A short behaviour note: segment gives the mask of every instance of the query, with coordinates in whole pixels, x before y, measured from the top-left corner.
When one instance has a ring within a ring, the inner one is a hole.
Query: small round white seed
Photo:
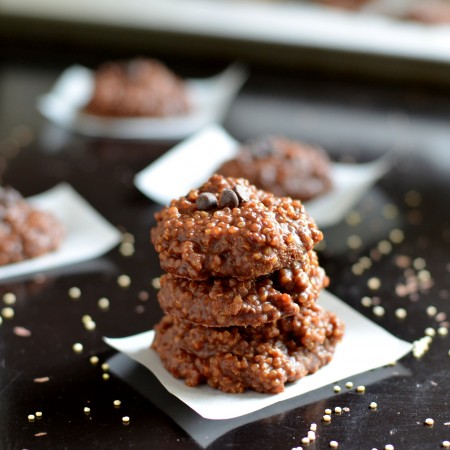
[[[106,372],[110,369],[110,367],[108,363],[104,363],[101,365],[101,369]]]
[[[338,406],[336,408],[335,406],[334,412],[337,414],[341,414],[342,412],[342,408]]]
[[[33,414],[29,414],[27,418],[28,418],[28,421],[33,422],[35,419],[35,415]]]
[[[429,426],[433,426],[434,424],[434,420],[431,418],[427,418],[425,421],[425,425]]]
[[[10,306],[16,303],[16,296],[15,294],[11,292],[8,292],[3,295],[3,301],[5,304]]]
[[[428,316],[432,317],[436,315],[437,313],[438,312],[436,307],[434,306],[429,306],[426,308],[426,312]]]
[[[109,380],[110,376],[109,374],[105,372],[105,373],[102,374],[103,381],[104,380]]]
[[[385,450],[394,450],[394,446],[392,444],[389,444],[385,445]]]
[[[122,418],[122,422],[125,424],[127,424],[131,421],[130,420],[129,416],[124,416]]]
[[[41,411],[37,411],[36,410],[35,415],[37,418],[40,418],[44,415],[43,414]]]
[[[425,329],[425,335],[430,337],[434,337],[436,334],[436,330],[434,328],[430,327],[429,327]]]
[[[442,445],[443,448],[450,448],[450,441],[446,440],[444,441],[443,441],[441,445]]]
[[[447,328],[443,326],[438,328],[437,332],[439,336],[447,336],[448,334],[448,328]]]
[[[131,282],[131,280],[129,276],[124,274],[122,275],[121,275],[117,278],[117,282],[119,286],[125,288],[130,286]]]
[[[103,310],[107,310],[108,309],[110,305],[110,300],[105,297],[103,297],[98,300],[98,307]]]
[[[407,317],[407,313],[406,309],[402,308],[399,308],[395,310],[395,314],[397,318],[402,319],[406,318]]]
[[[310,443],[310,439],[307,437],[303,437],[301,440],[302,444],[308,444]]]
[[[89,360],[92,365],[97,365],[99,361],[99,359],[96,355],[92,355],[94,356],[91,356]]]
[[[335,393],[337,393],[341,392],[341,387],[337,385],[335,385],[333,389]]]
[[[332,421],[331,420],[331,416],[327,414],[326,413],[323,417],[323,421],[328,422]]]
[[[6,319],[12,319],[14,316],[15,312],[13,308],[9,307],[3,307],[1,311],[1,315]]]
[[[366,389],[365,386],[361,385],[360,385],[356,387],[356,392],[360,393],[364,393]]]
[[[89,415],[91,411],[92,410],[88,407],[84,407],[84,408],[83,410],[86,415]]]
[[[385,315],[385,310],[382,306],[378,305],[373,307],[373,314],[378,317],[381,317]]]
[[[310,441],[314,441],[316,439],[316,435],[314,431],[310,430],[310,432],[309,430],[307,436]]]
[[[376,402],[371,402],[369,406],[371,410],[372,409],[377,409],[377,405],[378,406]]]
[[[347,382],[346,382],[345,386],[347,387],[345,388],[351,389],[353,386],[353,382],[349,381]]]
[[[333,440],[329,443],[330,448],[338,448],[338,442]]]
[[[121,401],[119,400],[114,400],[113,404],[115,408],[116,407],[117,408],[121,406]]]
[[[332,414],[332,410],[330,408],[326,408],[328,409],[325,409],[324,413],[328,415]]]
[[[315,423],[311,423],[310,428],[310,430],[315,432],[316,430],[317,432],[317,424]]]
[[[80,298],[81,294],[81,290],[77,287],[71,287],[68,292],[69,297],[72,299],[76,299]]]
[[[80,343],[77,343],[73,344],[72,348],[75,353],[82,353],[83,349],[83,345]]]

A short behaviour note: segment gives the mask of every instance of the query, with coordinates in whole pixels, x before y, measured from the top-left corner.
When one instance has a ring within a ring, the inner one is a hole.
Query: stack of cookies
[[[320,292],[329,282],[320,265],[313,248],[323,237],[312,219],[307,215],[301,202],[288,197],[278,198],[249,184],[246,180],[214,175],[198,189],[193,190],[156,214],[156,225],[151,232],[152,241],[159,255],[161,266],[167,273],[162,276],[158,300],[166,314],[155,328],[156,334],[152,346],[159,354],[166,369],[190,386],[206,383],[223,391],[235,393],[250,389],[260,392],[281,393],[286,384],[316,371],[331,360],[336,345],[343,335],[343,326],[337,317],[315,304]]]

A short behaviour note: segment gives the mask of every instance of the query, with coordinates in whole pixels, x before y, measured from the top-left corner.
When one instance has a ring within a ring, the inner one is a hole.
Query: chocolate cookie
[[[330,160],[322,149],[290,140],[282,137],[271,136],[255,140],[241,147],[238,154],[235,158],[224,163],[216,172],[225,176],[240,177],[248,179],[250,183],[277,196],[287,196],[304,201],[309,200],[326,192],[331,188],[332,184],[330,176]]]
[[[100,116],[123,117],[141,116],[156,117],[174,116],[186,114],[189,110],[189,101],[185,83],[159,61],[141,58],[122,63],[112,62],[103,64],[95,74],[95,83],[92,98],[85,108],[85,112]]]
[[[323,237],[322,233],[307,214],[301,202],[290,198],[278,198],[267,192],[257,189],[245,180],[214,175],[198,189],[191,190],[186,196],[171,202],[170,206],[155,214],[157,223],[151,232],[151,239],[159,256],[162,269],[177,276],[199,280],[215,277],[234,277],[240,280],[248,280],[269,274],[286,267],[294,261],[302,258],[303,254],[311,250]]]
[[[55,217],[50,213],[34,209],[29,203],[24,200],[18,192],[11,188],[4,188],[0,187],[0,265],[4,265],[36,257],[55,250],[60,246],[64,233],[63,227]]]
[[[297,315],[288,317],[257,327],[210,328],[192,324],[165,316],[155,328],[156,333],[152,348],[158,352],[165,367],[175,377],[184,379],[187,386],[194,386],[204,383],[229,393],[238,393],[248,389],[266,393],[278,393],[283,391],[286,383],[294,381],[316,371],[331,360],[336,345],[343,335],[343,325],[335,315],[314,304],[308,308],[301,308]]]
[[[328,284],[328,280],[323,269],[318,266],[317,255],[313,250],[304,254],[301,260],[293,262],[290,266],[275,272],[268,276],[252,280],[240,281],[235,278],[210,278],[204,281],[191,280],[168,274],[161,276],[161,288],[158,293],[158,300],[163,310],[172,317],[188,321],[205,326],[218,327],[257,325],[273,321],[285,316],[296,315],[299,311],[300,306],[311,306],[316,300],[321,289]]]

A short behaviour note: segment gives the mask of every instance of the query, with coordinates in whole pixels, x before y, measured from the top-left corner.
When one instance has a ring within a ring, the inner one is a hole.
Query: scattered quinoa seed
[[[433,426],[434,424],[434,420],[431,418],[427,418],[425,421],[425,425],[429,426]]]
[[[364,393],[366,389],[365,386],[361,385],[359,385],[358,387],[357,385],[356,392],[360,393]]]
[[[436,334],[436,330],[434,328],[430,327],[429,327],[425,329],[425,335],[427,336],[434,337]]]
[[[372,409],[377,409],[377,405],[378,406],[376,402],[371,402],[369,406],[371,410]]]
[[[89,360],[92,365],[97,365],[99,361],[99,359],[96,355],[92,355],[94,356],[91,356]]]
[[[83,350],[83,345],[80,343],[77,343],[73,344],[72,348],[75,353],[81,353]]]
[[[104,380],[109,380],[110,376],[109,374],[105,372],[105,373],[102,374],[103,381]]]
[[[160,277],[155,277],[157,278],[153,278],[151,282],[153,288],[157,290],[159,290],[161,286],[160,283]]]
[[[316,435],[314,431],[310,430],[309,430],[307,434],[307,436],[310,441],[314,441],[316,439]]]
[[[407,314],[407,311],[403,308],[398,308],[395,310],[395,314],[397,318],[402,319],[406,318]]]
[[[115,408],[116,407],[117,408],[121,406],[121,401],[119,400],[114,400],[113,404]]]
[[[323,421],[328,422],[332,421],[331,420],[331,416],[327,414],[326,413],[323,417]]]
[[[380,317],[384,316],[385,312],[385,310],[382,306],[378,305],[376,306],[374,306],[373,311],[374,315],[378,317]]]
[[[315,432],[316,430],[317,432],[317,424],[315,423],[311,423],[310,428],[310,430]]]
[[[310,443],[310,439],[307,437],[303,437],[301,440],[302,444],[308,444]]]
[[[364,307],[368,307],[372,306],[372,299],[370,297],[366,296],[365,296],[361,299],[361,303]]]
[[[389,444],[385,445],[385,450],[394,450],[394,446],[392,444]]]
[[[33,422],[35,419],[35,415],[33,414],[29,414],[27,418],[28,418],[28,421]]]
[[[373,277],[368,280],[367,284],[370,290],[376,290],[380,288],[381,284],[381,282],[379,278]]]
[[[122,422],[125,424],[127,424],[131,421],[130,420],[129,416],[124,416],[122,418]]]
[[[338,442],[333,440],[331,442],[330,440],[329,446],[332,448],[338,448]]]
[[[347,387],[345,388],[351,389],[353,386],[353,382],[349,381],[347,381],[345,386]]]
[[[335,393],[337,393],[341,392],[341,387],[337,385],[335,385],[333,389]]]
[[[16,303],[16,296],[15,294],[11,292],[8,292],[3,295],[3,301],[6,305],[10,305],[10,306]]]
[[[338,406],[336,408],[335,406],[334,412],[337,414],[341,414],[342,412],[342,408]]]
[[[436,307],[434,306],[429,306],[426,308],[426,312],[428,316],[432,317],[436,315],[437,313],[438,312]]]
[[[450,448],[450,441],[446,440],[442,442],[442,447],[445,448]]]
[[[108,371],[110,367],[108,363],[104,363],[101,365],[101,369],[106,372]]]
[[[35,414],[35,415],[37,418],[41,418],[43,414],[41,411],[37,411]]]
[[[439,327],[437,331],[438,335],[443,336],[449,335],[448,334],[448,328],[447,328],[443,326],[441,327]]]
[[[6,319],[11,319],[13,318],[15,313],[13,308],[9,307],[3,307],[1,311],[1,315]]]
[[[68,292],[69,297],[72,299],[76,299],[80,298],[81,294],[81,290],[77,287],[71,287]]]
[[[98,307],[103,310],[107,310],[109,308],[110,304],[109,300],[105,297],[103,297],[98,300]]]
[[[131,280],[129,276],[123,274],[118,277],[117,280],[118,285],[123,288],[129,287],[131,283]]]
[[[91,411],[89,407],[84,407],[84,408],[83,410],[86,415],[89,415]]]
[[[149,298],[149,294],[148,292],[143,290],[138,293],[138,298],[139,300],[144,302],[148,300]]]
[[[332,410],[328,408],[324,410],[325,414],[329,415],[332,414]]]

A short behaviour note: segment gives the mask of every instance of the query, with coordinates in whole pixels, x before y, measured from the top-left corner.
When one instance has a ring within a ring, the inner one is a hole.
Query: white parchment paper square
[[[54,214],[61,222],[65,229],[65,235],[62,244],[58,250],[39,257],[21,262],[0,266],[0,281],[15,277],[77,263],[98,257],[113,248],[120,240],[120,232],[110,224],[96,211],[68,184],[62,183],[43,193],[29,198],[28,201],[37,208]]]
[[[207,180],[223,162],[234,157],[238,152],[239,143],[218,125],[212,125],[177,145],[135,176],[135,186],[147,196],[157,202],[166,205],[173,199],[187,194],[190,189],[197,187]],[[369,163],[355,164],[331,163],[331,176],[333,184],[332,190],[320,197],[305,203],[306,210],[315,220],[320,227],[332,226],[340,222],[348,211],[359,201],[372,185],[378,181],[392,166],[391,155],[387,155]]]
[[[52,122],[66,129],[90,136],[131,139],[166,140],[175,140],[184,138],[206,126],[212,123],[222,121],[232,101],[247,78],[246,68],[238,64],[233,64],[220,74],[210,78],[186,80],[188,94],[192,107],[191,111],[183,115],[159,118],[155,117],[110,118],[83,113],[83,109],[91,97],[94,84],[94,75],[92,71],[82,66],[72,66],[65,70],[55,84],[52,90],[38,99],[37,106],[42,115]]]
[[[149,348],[155,333],[150,331],[123,338],[103,338],[107,344],[130,357],[152,371],[165,388],[204,418],[216,420],[236,418],[257,411],[268,406],[306,393],[342,379],[397,361],[411,350],[412,345],[397,338],[359,313],[327,291],[322,291],[318,302],[324,307],[336,313],[346,323],[346,332],[343,340],[337,347],[335,355],[330,364],[322,368],[318,372],[286,386],[285,392],[275,395],[255,393],[250,391],[240,394],[228,394],[204,385],[194,388],[186,386],[182,380],[175,379],[163,366],[157,353]]]

